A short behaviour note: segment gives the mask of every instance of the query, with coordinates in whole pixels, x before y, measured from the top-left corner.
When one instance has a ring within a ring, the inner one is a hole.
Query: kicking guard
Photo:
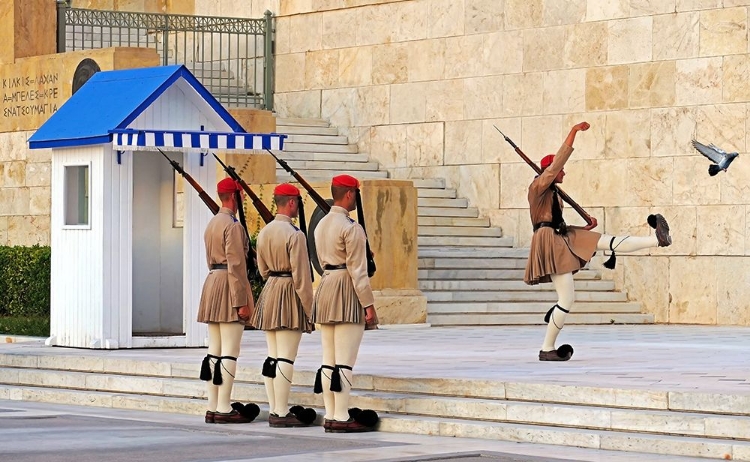
[[[529,187],[528,196],[531,220],[534,232],[524,278],[525,283],[530,285],[553,282],[558,298],[557,303],[550,308],[544,319],[548,324],[545,337],[539,355],[539,361],[567,361],[572,357],[573,349],[568,343],[555,349],[555,342],[575,301],[575,291],[573,275],[589,262],[596,250],[611,251],[612,255],[604,266],[614,268],[616,252],[627,253],[654,247],[664,247],[672,244],[667,222],[661,214],[649,215],[647,221],[655,231],[653,236],[610,236],[590,231],[598,225],[595,219],[585,227],[567,226],[563,220],[562,211],[563,204],[555,185],[563,182],[565,164],[573,152],[573,145],[577,132],[589,130],[590,124],[583,122],[573,127],[556,155],[546,155],[541,162],[542,173],[535,178]]]

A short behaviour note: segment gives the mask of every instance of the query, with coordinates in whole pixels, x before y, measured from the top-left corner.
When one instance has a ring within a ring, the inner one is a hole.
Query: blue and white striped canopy
[[[182,131],[158,130],[123,129],[119,130],[111,130],[113,147],[117,150],[136,150],[140,148],[156,147],[190,149],[267,150],[282,150],[284,139],[288,135],[275,133],[267,134],[260,134],[228,132]]]

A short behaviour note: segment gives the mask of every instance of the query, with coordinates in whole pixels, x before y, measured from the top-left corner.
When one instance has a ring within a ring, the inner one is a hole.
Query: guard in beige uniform
[[[646,221],[655,229],[655,235],[646,237],[629,236],[615,237],[591,231],[597,224],[596,220],[585,227],[567,226],[562,217],[563,204],[554,185],[562,182],[565,175],[563,168],[573,151],[572,146],[577,132],[588,130],[590,124],[583,122],[574,126],[556,155],[546,155],[541,162],[542,173],[534,179],[529,188],[528,197],[532,225],[534,230],[524,280],[529,285],[552,282],[558,295],[558,302],[546,313],[545,320],[548,324],[544,341],[539,354],[539,361],[566,361],[573,355],[573,348],[566,344],[555,349],[555,341],[575,300],[575,292],[573,275],[589,261],[597,250],[609,250],[613,253],[608,267],[614,268],[614,252],[632,252],[652,247],[672,245],[668,225],[662,214],[650,215]]]
[[[294,371],[293,366],[302,334],[311,332],[315,327],[310,321],[313,297],[310,263],[305,234],[292,223],[292,219],[304,213],[299,189],[285,182],[274,189],[274,200],[277,206],[277,217],[260,231],[257,242],[258,268],[262,277],[267,281],[260,295],[251,323],[256,328],[265,331],[268,350],[268,356],[263,366],[263,375],[270,409],[269,422],[270,427],[297,427],[310,425],[317,416],[313,409],[298,406],[288,407],[288,400]]]
[[[210,271],[203,286],[197,320],[208,325],[208,355],[204,358],[201,370],[201,379],[207,381],[208,391],[208,408],[205,418],[206,423],[244,423],[252,421],[258,414],[259,410],[256,404],[243,405],[239,403],[230,404],[231,395],[243,331],[254,307],[251,285],[248,279],[246,259],[250,244],[244,229],[234,216],[242,203],[242,192],[233,180],[227,178],[218,182],[217,189],[222,206],[220,210],[209,222],[204,234],[207,261]]]
[[[331,190],[334,203],[329,212],[318,224],[315,233],[317,255],[324,272],[314,300],[312,322],[321,324],[323,360],[316,379],[316,393],[322,392],[325,406],[325,428],[327,432],[358,432],[372,430],[377,421],[377,415],[372,411],[358,411],[355,415],[348,407],[354,367],[366,324],[375,327],[377,320],[374,305],[374,299],[368,276],[366,254],[366,236],[363,228],[349,216],[349,212],[355,209],[359,183],[354,177],[341,175],[333,178]]]

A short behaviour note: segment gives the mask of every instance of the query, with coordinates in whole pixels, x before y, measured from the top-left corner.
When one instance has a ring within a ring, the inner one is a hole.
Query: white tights
[[[643,237],[639,236],[621,236],[615,237],[608,235],[602,235],[597,243],[597,250],[603,251],[610,250],[610,242],[617,253],[628,253],[658,246],[658,239],[654,236]],[[550,275],[558,297],[557,305],[569,311],[575,302],[575,287],[572,273]],[[557,337],[564,325],[567,313],[556,308],[552,311],[541,350],[546,351],[554,350]]]
[[[336,365],[354,367],[364,331],[364,324],[343,323],[339,324],[322,324],[321,329],[323,356],[323,364],[332,367]],[[334,392],[330,390],[331,380],[331,371],[327,369],[322,369],[321,379],[325,409],[325,418],[330,420],[345,421],[349,420],[349,400],[353,377],[352,369],[340,368],[341,382],[341,392]]]
[[[208,354],[220,357],[227,356],[239,358],[241,340],[245,326],[241,323],[208,323]],[[237,366],[236,361],[229,359],[222,359],[220,363],[222,375],[222,385],[214,385],[212,380],[207,381],[208,395],[208,411],[224,413],[231,412],[232,408],[230,403],[232,390]],[[218,360],[211,358],[211,370],[212,376]]]
[[[284,361],[279,361],[279,359],[285,359],[294,362],[297,355],[302,332],[295,330],[276,330],[274,331],[265,331],[268,350],[268,356],[277,360],[276,365],[276,378],[264,377],[264,381],[269,404],[269,408],[270,412],[282,417],[287,415],[289,407],[288,403],[294,370],[294,365]]]

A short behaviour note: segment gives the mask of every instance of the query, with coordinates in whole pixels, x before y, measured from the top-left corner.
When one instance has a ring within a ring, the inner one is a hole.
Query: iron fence
[[[155,48],[161,59],[162,65],[185,64],[219,101],[229,107],[256,107],[272,110],[274,78],[273,45],[274,41],[273,14],[267,10],[263,19],[253,19],[112,11],[70,8],[65,1],[58,0],[58,52],[115,47],[142,47]]]

